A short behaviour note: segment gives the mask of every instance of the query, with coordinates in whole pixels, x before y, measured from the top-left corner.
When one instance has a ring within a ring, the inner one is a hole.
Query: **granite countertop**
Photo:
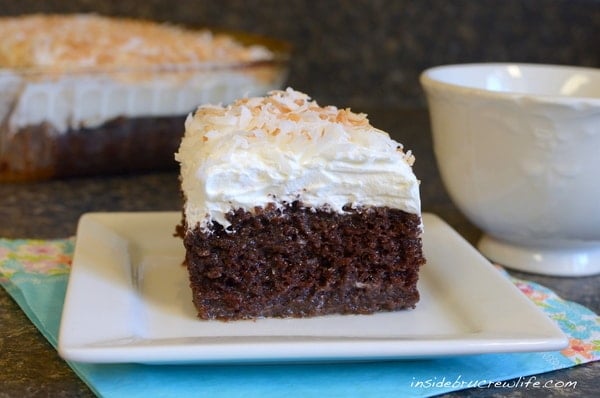
[[[18,184],[0,184],[0,238],[60,238],[75,235],[78,220],[82,213],[93,211],[142,211],[179,210],[181,205],[177,173],[173,171],[130,176],[100,177]],[[68,397],[73,396],[84,397],[93,395],[31,323],[4,290],[0,290],[0,397],[32,397],[37,396]],[[475,244],[480,234],[479,230],[468,222],[451,203],[441,183],[432,152],[428,118],[426,110],[386,109],[361,110],[369,113],[371,122],[378,127],[388,131],[417,156],[415,171],[422,181],[423,211],[435,213],[445,220],[470,242]],[[597,362],[537,376],[537,380],[578,381],[575,389],[474,389],[444,396],[492,397],[496,396],[527,397],[588,397],[600,390],[600,382],[597,377],[600,372],[600,363]],[[581,278],[558,278],[512,272],[517,277],[534,281],[549,287],[564,298],[584,305],[600,314],[600,276]]]

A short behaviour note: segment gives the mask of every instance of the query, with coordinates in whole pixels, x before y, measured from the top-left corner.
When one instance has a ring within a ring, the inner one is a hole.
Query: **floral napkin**
[[[468,388],[528,388],[536,383],[536,374],[569,367],[600,359],[600,317],[581,305],[563,300],[552,291],[538,284],[512,278],[500,269],[528,297],[552,319],[556,322],[569,338],[569,346],[560,352],[491,354],[408,361],[388,361],[361,363],[346,363],[279,365],[233,365],[229,366],[189,365],[91,364],[68,362],[73,369],[96,394],[105,397],[180,397],[191,396],[230,397],[364,397],[425,397]],[[0,282],[47,339],[56,347],[61,314],[75,241],[71,238],[55,240],[16,240],[0,239]],[[574,381],[560,380],[566,386]]]

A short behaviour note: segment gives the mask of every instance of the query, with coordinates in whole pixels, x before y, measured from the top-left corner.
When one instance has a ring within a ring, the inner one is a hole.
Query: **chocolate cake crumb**
[[[342,213],[304,207],[301,202],[297,201],[281,207],[270,204],[264,207],[256,207],[253,212],[238,209],[227,214],[227,220],[232,224],[226,228],[214,221],[205,231],[198,227],[185,233],[187,226],[183,225],[178,228],[178,233],[183,236],[186,249],[185,264],[188,268],[194,304],[201,319],[235,320],[265,317],[301,317],[331,314],[369,314],[375,312],[414,308],[420,297],[416,287],[419,269],[425,262],[422,251],[421,232],[421,218],[417,215],[386,207],[353,208],[347,205]]]

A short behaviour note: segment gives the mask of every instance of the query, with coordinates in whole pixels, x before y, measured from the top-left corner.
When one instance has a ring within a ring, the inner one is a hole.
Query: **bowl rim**
[[[467,86],[449,82],[434,78],[431,73],[439,70],[464,68],[471,69],[484,67],[488,68],[499,67],[516,66],[542,70],[559,69],[585,72],[589,74],[597,74],[600,80],[600,69],[591,67],[583,66],[552,64],[515,62],[480,62],[476,63],[463,63],[439,65],[430,67],[422,71],[419,76],[419,80],[425,91],[435,88],[448,90],[463,94],[473,94],[500,99],[526,99],[541,102],[564,103],[583,102],[600,106],[600,97],[552,94],[530,93],[519,91],[499,91],[478,87]]]

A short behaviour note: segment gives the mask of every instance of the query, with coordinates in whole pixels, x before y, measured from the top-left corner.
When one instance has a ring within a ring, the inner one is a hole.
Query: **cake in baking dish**
[[[229,34],[218,34],[205,30],[194,30],[155,22],[90,14],[48,15],[37,14],[0,18],[0,180],[27,180],[56,177],[176,168],[173,156],[181,139],[185,116],[199,104],[207,102],[229,102],[242,95],[262,95],[275,88],[280,88],[285,74],[285,60],[266,46],[257,44],[246,45]]]
[[[284,91],[272,91],[267,96],[242,98],[227,106],[203,105],[186,119],[184,136],[176,156],[181,168],[180,177],[184,202],[182,224],[177,228],[186,250],[185,262],[189,275],[194,304],[201,319],[231,320],[264,317],[303,317],[330,314],[362,314],[413,308],[419,299],[417,284],[419,269],[426,262],[422,251],[419,183],[412,170],[414,157],[386,133],[371,126],[366,116],[332,106],[321,107],[305,94],[289,88]]]

